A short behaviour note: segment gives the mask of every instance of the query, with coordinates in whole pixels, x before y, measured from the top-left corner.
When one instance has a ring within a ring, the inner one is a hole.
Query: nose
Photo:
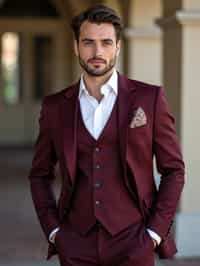
[[[95,48],[95,56],[100,57],[103,55],[103,49],[101,45],[96,45]]]

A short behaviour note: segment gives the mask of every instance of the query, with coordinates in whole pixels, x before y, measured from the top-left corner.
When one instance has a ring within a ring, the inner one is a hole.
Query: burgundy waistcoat
[[[119,135],[117,123],[117,100],[116,102],[110,116],[101,134],[97,140],[95,140],[85,127],[79,105],[78,116],[77,149],[78,158],[77,163],[77,171],[76,184],[70,211],[68,217],[69,222],[75,230],[84,235],[90,230],[97,220],[101,223],[110,234],[113,235],[119,232],[131,224],[140,219],[140,214],[135,204],[124,183],[120,159],[119,146]]]

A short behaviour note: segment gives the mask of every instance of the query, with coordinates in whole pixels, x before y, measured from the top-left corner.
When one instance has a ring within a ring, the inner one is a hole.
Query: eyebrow
[[[81,40],[82,42],[89,41],[95,41],[93,39],[85,38]]]
[[[112,42],[113,44],[113,40],[108,38],[107,39],[103,39],[102,41],[107,42]]]
[[[91,42],[95,40],[94,39],[86,38],[85,38],[81,40],[82,42],[89,41]],[[113,40],[109,38],[105,38],[107,39],[103,39],[100,41],[107,42],[112,42],[113,44]]]

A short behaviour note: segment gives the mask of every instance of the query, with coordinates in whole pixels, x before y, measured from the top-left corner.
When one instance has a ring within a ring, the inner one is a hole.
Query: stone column
[[[199,143],[200,129],[200,120],[199,116],[200,110],[200,74],[199,70],[200,64],[200,1],[190,1],[186,0],[182,1],[174,1],[171,7],[169,1],[163,1],[164,9],[164,18],[158,21],[163,30],[163,71],[164,83],[169,99],[171,107],[176,118],[176,125],[178,133],[180,137],[186,166],[186,183],[183,194],[181,198],[179,210],[176,219],[176,238],[178,246],[178,257],[183,256],[200,256],[199,242],[200,236],[200,209],[199,200],[200,180],[199,176],[200,172],[200,165],[199,161],[200,155]]]
[[[68,86],[70,83],[72,79],[73,69],[73,61],[72,63],[73,49],[72,38],[70,34],[70,28],[66,26],[69,26],[60,24],[60,30],[58,31],[54,37],[55,49],[54,62],[55,60],[54,71],[54,87],[56,91],[58,91]]]
[[[162,37],[160,28],[155,24],[155,19],[160,17],[161,12],[160,1],[156,0],[150,1],[142,0],[136,0],[131,2],[129,13],[129,26],[125,29],[124,34],[127,43],[128,55],[128,60],[127,73],[129,77],[147,82],[156,84],[160,85],[162,81],[162,77],[161,44],[161,37]]]

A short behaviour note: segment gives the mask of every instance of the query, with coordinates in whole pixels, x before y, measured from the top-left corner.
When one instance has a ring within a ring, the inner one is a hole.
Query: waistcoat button
[[[101,203],[101,201],[100,200],[96,200],[95,203],[96,205],[100,205]]]
[[[96,182],[94,185],[95,188],[100,188],[102,184],[100,182]]]

